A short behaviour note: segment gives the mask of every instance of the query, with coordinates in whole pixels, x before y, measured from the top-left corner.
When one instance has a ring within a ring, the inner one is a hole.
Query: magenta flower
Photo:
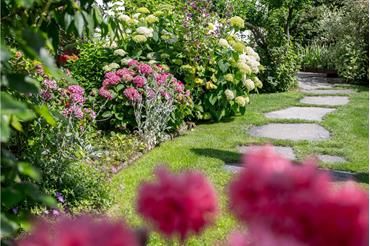
[[[159,85],[162,84],[164,84],[169,76],[171,76],[171,74],[169,73],[160,73],[162,74],[157,74],[155,77],[156,80]]]
[[[107,218],[99,219],[95,219],[89,216],[83,216],[76,219],[64,217],[58,219],[56,223],[52,222],[48,223],[44,221],[40,221],[30,235],[17,242],[17,246],[34,246],[38,245],[47,246],[100,246],[104,245],[125,246],[138,246],[139,244],[135,235],[134,232],[123,223],[119,222],[110,222]]]
[[[185,96],[189,97],[191,94],[190,95],[190,90],[186,90],[185,95]]]
[[[140,63],[136,60],[135,59],[131,59],[128,63],[128,65],[129,67],[136,66]]]
[[[108,100],[114,99],[113,98],[113,97],[110,91],[103,86],[103,87],[100,88],[98,94],[99,92],[99,95],[107,99]]]
[[[96,115],[95,111],[91,110],[93,109],[85,108],[84,111],[85,113],[89,114],[90,117],[93,121],[96,117]]]
[[[55,194],[56,198],[60,203],[64,203],[64,198],[60,192],[56,192]]]
[[[83,118],[84,114],[84,112],[83,112],[81,107],[76,105],[72,105],[70,108],[72,114],[73,113],[76,118],[81,119]]]
[[[138,87],[143,87],[146,82],[146,78],[145,78],[141,76],[137,76],[133,78],[133,83]]]
[[[78,103],[83,104],[85,101],[85,99],[83,95],[79,94],[72,94],[71,93],[70,98],[73,103]]]
[[[139,64],[138,67],[139,72],[142,74],[143,74],[147,75],[152,73],[153,71],[153,70],[151,66],[147,64]]]
[[[123,92],[124,96],[130,100],[136,102],[137,102],[141,101],[142,97],[140,93],[134,88],[133,87],[130,87],[126,88]]]
[[[175,88],[176,92],[181,93],[183,92],[185,88],[184,84],[180,81],[176,81],[178,82],[175,82],[176,90]]]
[[[52,97],[53,97],[51,93],[45,90],[42,90],[40,93],[42,98],[44,101],[48,101],[52,99]]]
[[[123,80],[127,82],[132,81],[133,77],[135,74],[134,72],[126,68],[121,69],[117,70],[116,74],[122,78]]]
[[[154,99],[156,96],[156,92],[152,89],[148,89],[147,91],[147,95],[148,99]]]
[[[114,72],[107,72],[104,77],[107,79],[108,79],[116,75],[116,73]]]
[[[47,89],[52,90],[57,90],[58,88],[58,86],[55,80],[45,79],[43,80],[43,84]]]
[[[120,82],[121,78],[118,75],[114,74],[112,75],[108,78],[106,78],[103,82],[103,86],[116,85]]]
[[[230,183],[230,206],[235,215],[242,221],[248,223],[251,231],[261,229],[275,238],[290,238],[305,245],[368,245],[368,196],[361,188],[350,183],[340,189],[334,190],[327,174],[317,170],[312,160],[307,161],[301,165],[294,165],[286,159],[276,154],[271,147],[264,147],[254,149],[246,154],[243,160],[245,169]]]
[[[172,97],[170,93],[166,91],[162,91],[161,94],[166,100],[170,100]]]
[[[78,94],[82,95],[84,94],[84,90],[81,86],[77,85],[72,85],[68,86],[68,91],[73,94]]]
[[[155,227],[166,236],[176,235],[180,235],[183,242],[189,234],[194,233],[198,234],[206,227],[212,223],[217,213],[217,201],[216,194],[213,187],[201,173],[193,171],[177,175],[171,173],[164,168],[157,168],[156,173],[157,180],[153,182],[148,182],[141,185],[139,192],[137,203],[137,210],[142,216],[152,222]]]

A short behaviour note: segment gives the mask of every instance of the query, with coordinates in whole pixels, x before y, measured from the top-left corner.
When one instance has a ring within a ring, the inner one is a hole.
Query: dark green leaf
[[[82,15],[81,12],[75,12],[74,19],[74,24],[79,35],[81,36],[83,32],[84,28],[84,20]]]

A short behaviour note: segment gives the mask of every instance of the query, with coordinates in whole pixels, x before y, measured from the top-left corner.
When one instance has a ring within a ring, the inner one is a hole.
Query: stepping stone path
[[[348,97],[344,96],[306,96],[300,100],[300,103],[306,104],[317,105],[321,105],[336,106],[348,104],[349,100]]]
[[[321,161],[327,163],[345,163],[346,161],[343,157],[328,155],[317,155],[317,158]]]
[[[265,125],[254,127],[250,129],[249,134],[253,136],[269,138],[276,139],[291,140],[295,141],[304,140],[315,140],[317,141],[327,139],[330,137],[330,133],[324,128],[318,124],[300,123],[289,124],[285,123],[273,123]]]
[[[351,89],[342,89],[326,90],[314,89],[312,90],[302,90],[302,92],[309,94],[320,94],[325,95],[342,94],[348,94],[353,93],[353,90]]]
[[[312,107],[289,107],[289,108],[268,113],[264,114],[267,118],[278,119],[293,119],[312,120],[321,121],[324,116],[329,113],[335,110],[335,109],[328,108]]]
[[[353,93],[353,89],[335,89],[336,85],[345,87],[350,85],[344,84],[340,84],[341,80],[337,78],[327,78],[326,74],[310,73],[298,73],[299,87],[303,93],[312,94],[319,94],[324,96],[306,96],[299,102],[303,104],[317,105],[338,106],[347,104],[350,99],[346,96],[325,96],[325,95],[348,94]],[[275,139],[298,141],[306,140],[309,141],[318,141],[330,138],[330,134],[325,128],[318,124],[310,123],[271,123],[260,126],[255,126],[249,129],[249,134],[256,137]],[[297,119],[315,121],[321,121],[324,116],[329,113],[335,111],[335,108],[312,107],[305,107],[291,107],[271,112],[265,114],[266,117],[272,119]],[[334,181],[343,181],[355,178],[353,173],[333,170],[321,169],[324,172],[329,172]],[[346,161],[343,157],[330,155],[318,154],[317,158],[323,162],[328,163],[345,163]],[[274,146],[275,151],[280,154],[291,160],[295,160],[295,155],[292,147]],[[231,172],[239,172],[243,167],[236,163],[225,164],[225,169]],[[248,152],[248,150],[254,146],[241,146],[238,150],[242,153]]]
[[[274,151],[279,154],[290,160],[295,160],[296,158],[294,151],[292,147],[280,146],[273,146]],[[251,150],[251,149],[257,147],[255,146],[240,146],[239,148],[239,152],[242,153],[246,153]]]

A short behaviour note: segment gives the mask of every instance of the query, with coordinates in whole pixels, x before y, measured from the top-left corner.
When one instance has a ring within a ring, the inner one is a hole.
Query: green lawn
[[[236,117],[231,121],[214,124],[202,124],[180,137],[165,143],[146,154],[140,159],[116,175],[111,182],[113,195],[115,199],[114,205],[110,211],[111,216],[123,216],[130,224],[138,225],[142,222],[135,212],[135,200],[137,188],[141,181],[150,179],[155,166],[159,164],[165,164],[173,170],[194,169],[201,170],[215,185],[221,200],[221,212],[215,226],[208,230],[200,237],[189,240],[188,245],[214,245],[215,241],[225,239],[229,232],[238,225],[227,211],[227,200],[225,190],[231,177],[230,173],[226,172],[223,168],[224,162],[237,162],[241,156],[237,151],[237,145],[257,143],[266,143],[270,142],[276,145],[293,146],[298,159],[302,159],[307,155],[314,153],[333,154],[345,157],[350,163],[321,166],[341,170],[345,170],[359,173],[360,180],[367,186],[368,178],[368,88],[354,87],[358,91],[350,96],[350,101],[348,105],[338,107],[336,111],[326,116],[321,125],[331,132],[331,140],[316,142],[302,141],[298,142],[261,139],[249,136],[246,132],[248,128],[254,125],[260,125],[272,122],[308,122],[293,120],[271,120],[264,117],[262,113],[274,110],[281,109],[294,105],[299,105],[298,100],[304,96],[299,92],[291,92],[271,94],[252,95],[250,104],[244,116]],[[150,245],[165,245],[158,235],[153,235],[150,240]]]

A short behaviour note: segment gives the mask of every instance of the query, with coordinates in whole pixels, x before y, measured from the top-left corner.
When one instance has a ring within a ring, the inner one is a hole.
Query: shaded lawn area
[[[331,135],[330,140],[315,142],[304,141],[296,142],[285,140],[275,140],[261,139],[250,136],[245,132],[253,125],[261,125],[272,122],[308,122],[299,120],[276,120],[264,118],[263,113],[296,105],[300,105],[298,100],[304,96],[301,92],[291,92],[270,94],[252,95],[250,104],[245,115],[237,117],[230,121],[213,124],[200,124],[193,130],[180,137],[162,144],[116,175],[111,182],[114,205],[109,212],[113,216],[123,216],[130,224],[137,225],[143,224],[140,218],[135,212],[135,202],[137,187],[144,180],[150,180],[153,176],[153,169],[159,164],[163,164],[176,171],[187,169],[197,169],[202,171],[211,181],[215,185],[221,201],[220,214],[214,226],[199,237],[191,239],[187,245],[213,245],[217,241],[226,239],[229,232],[239,226],[228,212],[226,191],[228,182],[233,175],[223,170],[224,162],[238,162],[240,155],[237,150],[237,146],[256,143],[272,143],[276,145],[292,146],[298,159],[302,159],[309,154],[316,153],[339,155],[344,157],[350,162],[342,164],[319,164],[323,167],[359,173],[359,178],[367,188],[368,178],[368,93],[367,88],[355,87],[358,92],[350,95],[350,103],[344,106],[339,106],[336,111],[326,116],[320,124],[330,131]],[[166,245],[165,241],[155,234],[150,237],[150,245]]]

